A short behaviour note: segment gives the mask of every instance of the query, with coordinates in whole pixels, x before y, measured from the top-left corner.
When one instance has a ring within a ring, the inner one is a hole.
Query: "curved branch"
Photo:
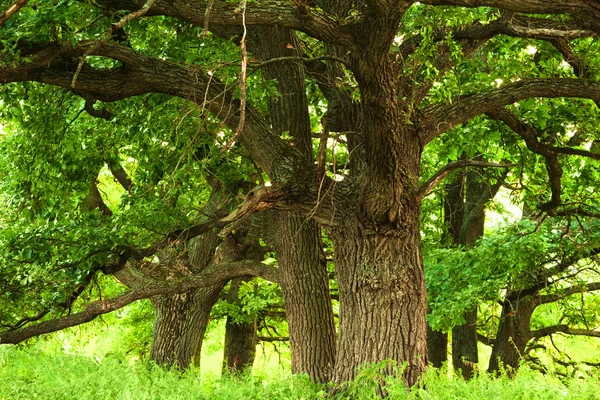
[[[592,2],[581,0],[567,1],[559,0],[467,0],[424,0],[420,3],[438,6],[456,6],[472,8],[479,7],[492,7],[515,12],[534,14],[589,14],[599,16],[600,10],[600,5],[589,4]]]
[[[600,4],[598,1],[578,0],[571,1],[555,0],[551,0],[547,1],[543,0],[440,0],[425,0],[421,3],[432,5],[442,6],[481,7],[493,7],[509,11],[530,14],[569,14],[580,25],[582,29],[590,29],[600,34]]]
[[[197,277],[173,283],[158,284],[150,285],[127,291],[113,298],[88,304],[83,311],[53,320],[49,320],[14,331],[0,333],[0,344],[16,344],[33,337],[61,330],[91,321],[100,315],[106,314],[124,307],[135,301],[163,294],[174,294],[183,293],[196,288],[210,286],[233,278],[247,276],[260,276],[266,279],[276,281],[277,277],[276,270],[257,261],[246,260],[227,264],[214,265]]]
[[[579,329],[571,328],[567,325],[555,325],[551,326],[537,330],[531,331],[532,337],[537,338],[548,336],[552,335],[556,333],[564,333],[564,334],[580,336],[596,337],[600,338],[600,331]]]
[[[448,130],[477,116],[525,99],[537,97],[556,98],[563,97],[580,98],[600,101],[600,84],[586,79],[560,78],[543,78],[539,79],[529,79],[507,84],[496,89],[481,93],[459,96],[449,104],[430,106],[423,110],[423,116],[419,128],[423,140],[427,143]]]
[[[99,47],[95,41],[85,41],[73,48],[71,44],[35,46],[35,52],[30,48],[25,55],[33,61],[22,64],[12,64],[0,66],[0,83],[24,81],[35,81],[71,89],[78,93],[85,93],[98,100],[109,102],[148,93],[161,93],[180,97],[194,102],[211,112],[233,130],[237,128],[240,114],[232,107],[235,102],[230,89],[197,66],[189,66],[150,57],[136,52],[124,46],[110,43],[102,43]],[[279,137],[259,114],[248,107],[244,132],[239,138],[258,165],[273,179],[283,179],[292,175],[294,170],[301,168],[310,171],[312,163]],[[126,68],[96,69],[88,65],[81,69],[75,87],[71,87],[73,75],[78,71],[72,60],[85,55],[103,56],[122,62]]]
[[[417,192],[416,197],[417,201],[419,201],[424,197],[430,193],[432,189],[452,172],[457,169],[465,167],[474,167],[483,168],[487,167],[502,168],[507,168],[516,166],[516,164],[500,164],[488,162],[465,160],[453,162],[445,166],[435,174],[421,186]]]
[[[540,142],[537,138],[539,134],[533,127],[523,122],[516,115],[503,108],[486,113],[493,119],[501,121],[507,125],[512,130],[524,139],[526,145],[529,150],[544,157],[551,188],[551,200],[539,207],[546,212],[558,207],[561,203],[562,185],[561,180],[563,173],[557,154],[552,147]]]

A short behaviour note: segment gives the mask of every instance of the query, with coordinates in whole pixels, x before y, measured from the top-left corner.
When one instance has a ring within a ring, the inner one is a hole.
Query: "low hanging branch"
[[[416,194],[417,201],[421,201],[423,197],[427,196],[435,186],[439,184],[442,180],[455,170],[466,167],[473,167],[484,168],[488,167],[499,168],[509,168],[518,165],[513,163],[501,164],[487,162],[467,160],[461,160],[448,164],[435,174],[426,182],[420,187]]]
[[[251,260],[244,260],[226,264],[214,265],[203,273],[193,278],[173,283],[154,284],[127,291],[113,298],[94,302],[87,305],[83,311],[59,318],[38,323],[21,329],[0,333],[0,344],[16,344],[40,335],[58,331],[92,321],[98,316],[120,309],[133,302],[138,300],[152,297],[157,295],[168,294],[172,295],[186,292],[192,289],[213,285],[233,278],[247,276],[261,276],[268,280],[277,281],[277,270],[260,262]]]
[[[567,325],[557,325],[551,326],[537,330],[531,331],[532,337],[538,338],[552,335],[556,333],[562,333],[570,335],[581,336],[596,337],[600,338],[600,331],[592,330],[580,329],[572,328]]]

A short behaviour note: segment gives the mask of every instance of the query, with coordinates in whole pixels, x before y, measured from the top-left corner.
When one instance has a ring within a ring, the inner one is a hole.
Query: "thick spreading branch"
[[[99,47],[95,41],[82,42],[74,49],[71,44],[58,45],[49,43],[46,47],[36,47],[36,51],[29,49],[22,52],[32,61],[17,65],[13,64],[0,66],[0,82],[35,81],[71,89],[78,93],[84,93],[100,101],[110,102],[147,93],[161,93],[181,97],[195,102],[211,112],[228,126],[235,131],[239,124],[239,113],[232,112],[234,99],[229,88],[197,66],[188,66],[146,56],[121,45],[103,42]],[[267,123],[248,106],[246,115],[245,128],[240,140],[257,164],[273,178],[286,180],[298,167],[310,170],[311,165],[309,161],[272,131]],[[72,78],[76,70],[72,63],[66,62],[88,54],[107,57],[122,62],[124,67],[111,69],[96,69],[86,64],[79,74],[75,87],[71,88]]]
[[[157,0],[147,15],[165,15],[189,22],[200,27],[204,27],[206,22],[207,10],[210,4],[209,21],[210,27],[225,26],[243,27],[244,23],[243,17],[247,26],[258,26],[262,25],[283,27],[301,31],[317,39],[332,43],[336,43],[351,48],[355,48],[355,40],[349,28],[333,16],[313,7],[303,7],[291,1],[265,0],[249,2],[243,16],[239,7],[239,2],[233,2],[222,0],[209,1],[205,0],[190,0],[180,1],[175,4],[171,1],[163,0]],[[139,0],[98,0],[97,4],[108,11],[137,10],[141,8],[145,1]]]
[[[478,7],[492,7],[510,11],[531,14],[568,14],[577,15],[588,14],[591,16],[600,16],[600,4],[595,4],[592,1],[580,0],[569,1],[559,0],[461,0],[425,0],[420,3],[438,6],[456,6],[473,8]]]
[[[522,100],[535,97],[558,98],[563,97],[588,99],[596,101],[600,101],[600,84],[586,79],[558,78],[541,78],[539,79],[528,79],[504,85],[498,88],[481,93],[459,96],[449,104],[430,106],[423,110],[423,117],[419,127],[423,140],[427,143],[448,130],[477,116]]]
[[[439,81],[443,75],[455,65],[456,60],[447,44],[442,43],[449,37],[458,42],[462,49],[464,58],[469,58],[482,45],[488,40],[498,35],[503,35],[515,37],[552,41],[561,40],[570,40],[579,38],[597,36],[596,32],[589,30],[582,29],[572,21],[556,21],[540,18],[529,17],[512,14],[504,14],[499,18],[486,24],[482,24],[478,21],[468,27],[452,31],[446,29],[441,29],[433,34],[433,42],[440,46],[433,61],[438,72],[437,78],[433,80],[429,77],[420,77],[419,81],[425,80],[413,90],[413,100],[417,105],[421,102],[435,81]],[[400,54],[402,54],[402,60],[406,60],[423,42],[423,35],[418,35],[408,40],[400,46]]]
[[[174,283],[154,284],[127,291],[113,298],[88,304],[83,311],[52,320],[46,321],[17,330],[0,333],[0,344],[16,344],[33,337],[61,330],[86,323],[91,321],[100,315],[106,314],[124,307],[129,304],[140,299],[148,298],[158,295],[183,293],[196,288],[209,286],[238,277],[255,276],[260,276],[268,280],[277,280],[276,270],[257,261],[245,260],[228,264],[214,265],[201,274],[193,278]]]
[[[572,1],[556,0],[545,1],[543,0],[528,0],[524,1],[518,0],[426,0],[421,3],[442,6],[481,7],[493,7],[508,11],[529,14],[567,14],[580,24],[581,29],[590,29],[600,34],[600,2],[593,0],[576,0]]]
[[[138,18],[146,14],[152,6],[156,0],[147,0],[140,9],[133,12],[129,14],[124,17],[118,22],[111,27],[102,40],[98,42],[88,49],[81,59],[72,80],[71,86],[75,87],[78,76],[81,71],[86,60],[86,57],[90,55],[94,50],[96,48],[107,42],[115,33],[123,28],[127,24],[134,19]],[[86,111],[87,109],[87,103],[86,105]]]
[[[500,164],[488,162],[468,160],[461,160],[448,164],[436,173],[419,188],[416,195],[417,201],[419,201],[428,194],[430,193],[432,189],[451,173],[455,170],[466,167],[473,167],[484,168],[488,167],[501,168],[508,168],[516,166],[516,164]]]

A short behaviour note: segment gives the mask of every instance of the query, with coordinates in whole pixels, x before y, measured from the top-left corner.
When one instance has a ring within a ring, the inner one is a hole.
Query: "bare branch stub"
[[[229,225],[219,232],[222,236],[230,233],[244,220],[256,212],[262,212],[271,209],[276,208],[278,202],[284,199],[287,194],[287,190],[277,185],[269,186],[264,186],[259,186],[251,190],[246,197],[246,199],[231,213],[226,217],[222,218],[219,222],[229,224]]]

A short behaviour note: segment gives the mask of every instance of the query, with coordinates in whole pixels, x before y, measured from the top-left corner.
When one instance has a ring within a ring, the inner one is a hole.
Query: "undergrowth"
[[[47,354],[38,350],[21,350],[9,348],[0,350],[0,399],[165,399],[328,399],[326,387],[310,383],[306,377],[289,375],[272,377],[251,375],[240,378],[226,377],[218,379],[214,377],[202,377],[197,369],[182,373],[174,370],[170,371],[142,362],[131,363],[110,357],[96,359],[79,355]],[[532,399],[600,399],[598,375],[581,378],[560,379],[552,375],[543,375],[525,367],[512,379],[505,377],[493,378],[485,373],[468,382],[450,376],[444,371],[431,370],[419,385],[410,390],[406,389],[398,379],[382,378],[379,371],[383,364],[362,369],[355,381],[343,389],[336,399],[376,399],[380,385],[385,384],[389,399],[487,399]]]

